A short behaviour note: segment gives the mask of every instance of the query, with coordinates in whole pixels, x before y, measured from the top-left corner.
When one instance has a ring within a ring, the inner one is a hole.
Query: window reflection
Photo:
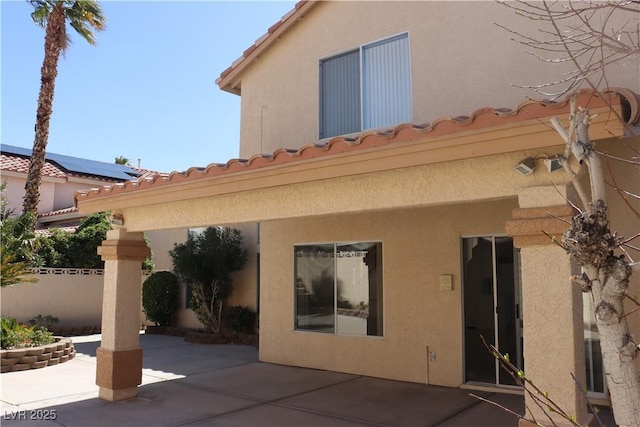
[[[297,246],[295,250],[296,294],[297,306],[296,315],[297,329],[311,330],[321,332],[333,333],[335,329],[334,295],[334,245],[317,245]]]
[[[310,245],[295,246],[296,292],[296,329],[339,334],[382,336],[383,331],[382,300],[382,243],[362,243]]]

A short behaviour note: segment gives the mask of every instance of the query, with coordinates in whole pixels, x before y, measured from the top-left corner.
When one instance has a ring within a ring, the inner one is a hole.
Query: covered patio
[[[569,258],[542,233],[559,235],[565,224],[548,215],[570,218],[571,188],[564,173],[552,174],[540,169],[524,177],[512,169],[525,158],[549,158],[564,151],[562,140],[547,123],[551,116],[567,117],[568,102],[545,105],[528,101],[515,110],[480,109],[471,116],[442,120],[423,126],[401,125],[389,131],[364,133],[356,139],[338,138],[292,150],[282,149],[271,153],[152,178],[78,193],[75,200],[82,214],[111,210],[120,228],[110,231],[100,251],[106,264],[101,347],[97,351],[97,379],[102,399],[115,401],[135,397],[141,380],[142,352],[139,346],[140,262],[148,255],[142,233],[153,230],[260,223],[260,361],[457,388],[469,382],[464,370],[465,356],[460,249],[461,237],[510,235],[519,251],[522,294],[523,352],[527,374],[545,384],[550,393],[582,422],[587,412],[582,398],[571,381],[556,381],[572,373],[585,380],[581,294],[566,282],[573,270]],[[301,243],[380,241],[384,252],[383,333],[375,337],[359,337],[296,331],[295,308],[294,248]],[[591,139],[602,140],[623,136],[622,123],[610,116],[605,101],[585,91],[579,101],[598,114],[591,125]],[[549,364],[547,342],[554,342],[554,363]],[[451,287],[442,287],[441,276],[451,276]]]

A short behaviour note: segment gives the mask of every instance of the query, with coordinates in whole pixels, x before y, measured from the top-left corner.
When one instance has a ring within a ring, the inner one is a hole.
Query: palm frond
[[[34,23],[44,29],[48,20],[48,16],[50,15],[52,8],[51,2],[43,0],[30,0],[29,3],[34,7],[34,11],[31,13],[31,17]]]
[[[76,0],[72,6],[66,9],[66,15],[72,28],[86,40],[90,45],[96,45],[95,32],[104,30],[106,26],[106,19],[102,11],[100,4],[95,0]]]
[[[1,268],[0,283],[1,287],[11,286],[22,283],[35,283],[39,280],[29,274],[31,266],[29,263],[19,261],[15,261],[15,255],[8,253],[0,247],[0,270]]]
[[[89,43],[94,46],[96,42],[95,32],[106,29],[106,19],[103,13],[100,3],[96,0],[28,0],[35,10],[30,14],[34,23],[42,28],[46,28],[49,17],[53,9],[56,4],[61,4],[64,9],[65,18],[69,25]]]

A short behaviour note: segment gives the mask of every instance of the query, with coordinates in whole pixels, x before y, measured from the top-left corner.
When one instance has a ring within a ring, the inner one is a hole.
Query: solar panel
[[[129,180],[138,177],[141,173],[128,166],[86,159],[46,152],[46,157],[47,160],[55,163],[67,172],[72,173],[90,175],[118,180]],[[5,153],[28,157],[30,157],[33,150],[19,147],[1,144],[0,151]]]

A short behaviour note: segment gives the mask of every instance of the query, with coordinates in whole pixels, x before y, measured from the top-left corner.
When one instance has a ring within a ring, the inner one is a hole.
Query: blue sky
[[[140,158],[142,167],[166,172],[225,161],[238,156],[240,116],[240,97],[221,91],[215,83],[216,77],[295,5],[294,1],[267,2],[221,1],[101,1],[107,20],[107,29],[97,35],[97,46],[91,46],[71,30],[72,44],[65,57],[60,59],[47,151],[113,163],[116,156],[125,156],[135,166]],[[44,31],[30,21],[32,8],[26,1],[4,1],[0,2],[1,36],[1,143],[29,148],[33,145],[35,116],[43,55]]]

